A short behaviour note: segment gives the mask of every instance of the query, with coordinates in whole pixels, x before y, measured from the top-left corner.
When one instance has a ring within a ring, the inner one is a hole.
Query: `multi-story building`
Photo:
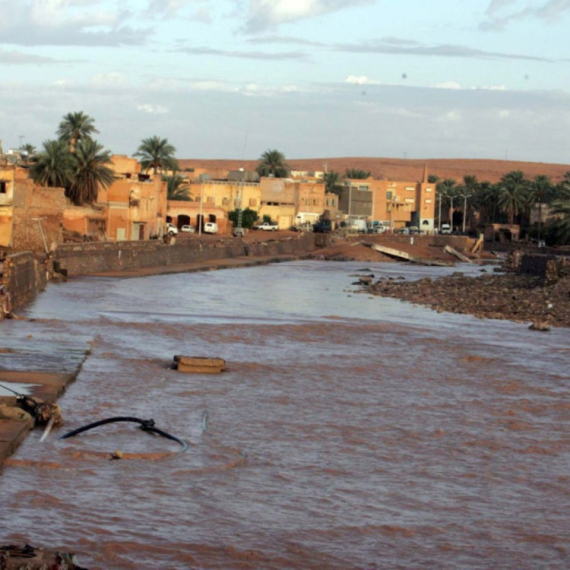
[[[431,233],[434,229],[435,205],[435,185],[427,182],[427,171],[424,171],[423,182],[392,181],[369,178],[365,180],[347,180],[339,204],[340,211],[348,218],[357,218],[383,222],[385,226],[390,228],[394,231],[407,226],[417,226],[422,232]]]
[[[111,167],[115,173],[115,179],[109,188],[99,190],[97,202],[90,206],[76,206],[68,205],[64,213],[64,225],[66,229],[91,237],[106,239],[113,241],[142,240],[163,236],[167,210],[167,198],[166,183],[162,181],[161,175],[143,174],[136,159],[120,155],[113,155]]]

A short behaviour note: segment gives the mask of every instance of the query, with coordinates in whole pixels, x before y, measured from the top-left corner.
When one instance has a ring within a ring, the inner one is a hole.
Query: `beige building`
[[[6,164],[0,167],[0,246],[8,249],[36,251],[47,251],[63,241],[62,230],[63,211],[66,203],[63,188],[50,188],[38,186],[29,178],[27,169]]]
[[[121,155],[113,155],[111,166],[115,173],[116,179],[110,187],[99,191],[97,202],[91,206],[80,207],[68,205],[64,213],[64,224],[66,229],[96,239],[107,239],[111,241],[142,240],[163,236],[167,212],[167,196],[166,183],[162,181],[161,175],[143,174],[140,169],[140,164],[136,159]]]
[[[348,218],[357,218],[382,222],[384,226],[390,228],[394,231],[407,226],[416,226],[423,232],[431,234],[434,230],[435,204],[436,200],[435,185],[427,182],[427,172],[424,172],[423,182],[377,180],[370,178],[363,180],[347,180],[339,205],[341,212]]]

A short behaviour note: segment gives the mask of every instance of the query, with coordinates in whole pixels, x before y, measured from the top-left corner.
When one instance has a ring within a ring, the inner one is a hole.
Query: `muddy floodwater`
[[[36,322],[6,321],[0,325],[2,338],[25,342],[90,344],[91,350],[77,381],[59,401],[66,423],[40,445],[40,432],[34,431],[0,474],[0,543],[27,542],[76,551],[81,564],[92,569],[258,568],[263,569],[415,569],[537,569],[570,568],[570,328],[543,333],[530,332],[527,325],[435,312],[398,301],[355,293],[353,274],[366,267],[359,263],[297,262],[264,267],[129,279],[86,278],[50,287],[25,314]],[[142,432],[133,424],[111,424],[62,442],[56,436],[95,420],[126,415],[155,420],[157,426],[189,442],[189,450],[183,454],[176,443]],[[225,357],[229,371],[221,375],[185,375],[166,369],[174,354]],[[375,275],[415,277],[447,274],[458,269],[368,265]],[[115,450],[123,453],[123,460],[108,460]]]

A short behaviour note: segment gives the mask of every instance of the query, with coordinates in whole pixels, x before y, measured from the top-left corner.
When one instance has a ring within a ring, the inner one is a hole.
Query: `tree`
[[[256,170],[260,176],[265,176],[263,177],[272,176],[278,178],[285,178],[289,176],[290,170],[289,166],[286,162],[285,155],[277,150],[268,150],[261,155],[261,156]]]
[[[30,169],[30,175],[34,182],[43,186],[58,187],[67,187],[72,179],[72,162],[68,144],[64,141],[48,140],[43,143],[43,150],[35,155],[32,159],[32,165]]]
[[[176,151],[175,147],[169,143],[167,139],[162,139],[157,136],[152,136],[142,141],[137,150],[137,152],[132,156],[139,157],[142,169],[146,171],[152,168],[154,175],[160,170],[178,170],[178,163],[174,155]]]
[[[453,212],[450,211],[453,200],[458,194],[455,180],[448,177],[447,179],[441,180],[436,184],[436,194],[442,205],[442,210],[447,210],[448,212],[449,223],[453,226]]]
[[[428,176],[428,183],[435,184],[439,182],[440,181],[440,177],[436,175],[432,174],[431,174],[429,175]]]
[[[498,198],[499,190],[497,185],[493,185],[490,181],[483,181],[479,183],[479,188],[472,201],[473,207],[479,211],[480,215],[480,221],[483,223],[495,223],[498,209]]]
[[[511,171],[503,176],[499,183],[499,188],[498,205],[503,212],[507,214],[509,224],[513,224],[515,216],[519,215],[520,211],[524,208],[526,199],[526,192],[528,189],[528,183],[522,171]]]
[[[565,199],[559,199],[553,203],[553,213],[561,217],[554,222],[554,232],[558,243],[563,244],[570,244],[570,198]]]
[[[64,116],[59,126],[57,133],[60,141],[65,141],[72,152],[81,139],[91,138],[92,133],[100,132],[94,127],[94,119],[81,112],[71,112]]]
[[[330,172],[326,172],[324,175],[325,188],[326,192],[332,193],[336,194],[340,196],[343,190],[342,178],[338,172],[332,171]]]
[[[527,194],[527,198],[526,205],[529,211],[536,205],[538,205],[538,238],[541,239],[542,221],[542,205],[548,203],[554,198],[554,186],[548,176],[542,175],[537,175],[529,186],[529,191]]]
[[[106,188],[110,186],[114,179],[114,171],[106,165],[112,162],[110,152],[105,150],[99,143],[89,138],[82,138],[76,146],[75,151],[71,156],[71,184],[67,187],[66,195],[77,205],[96,202],[100,186]]]
[[[167,199],[177,201],[191,201],[190,194],[190,186],[185,181],[184,177],[179,174],[175,174],[168,176],[163,176],[162,180],[167,183]]]
[[[366,170],[353,168],[350,168],[345,170],[345,177],[349,179],[354,179],[363,180],[369,178],[372,172]]]
[[[242,227],[244,228],[251,229],[259,217],[257,211],[247,208],[242,211]],[[233,224],[235,228],[238,223],[238,210],[234,210],[228,213],[228,218]]]

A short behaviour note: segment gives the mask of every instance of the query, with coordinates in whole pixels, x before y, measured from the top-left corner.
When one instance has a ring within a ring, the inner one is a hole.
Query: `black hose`
[[[97,421],[69,432],[60,437],[60,439],[66,439],[102,425],[117,422],[130,422],[139,423],[142,430],[156,434],[180,444],[185,452],[188,448],[188,444],[183,440],[156,427],[153,419],[147,420],[143,420],[139,418],[128,416],[119,416]]]

